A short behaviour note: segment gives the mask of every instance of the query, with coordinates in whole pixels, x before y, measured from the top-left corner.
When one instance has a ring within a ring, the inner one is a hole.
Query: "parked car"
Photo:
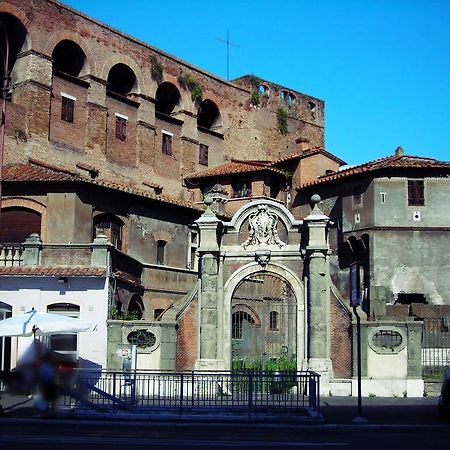
[[[450,368],[448,368],[445,373],[442,385],[441,392],[438,398],[438,408],[441,413],[445,413],[450,415]]]

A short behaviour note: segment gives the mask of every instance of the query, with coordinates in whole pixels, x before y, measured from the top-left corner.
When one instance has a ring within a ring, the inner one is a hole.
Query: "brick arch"
[[[31,21],[29,17],[27,16],[25,12],[13,5],[3,1],[0,5],[0,13],[8,13],[15,17],[20,21],[27,31],[27,41],[26,50],[33,48],[33,44],[36,45],[39,41],[38,35],[36,30],[30,27],[29,24]]]
[[[123,64],[129,67],[133,71],[137,81],[137,94],[140,94],[142,91],[142,86],[144,86],[144,78],[141,70],[138,64],[130,57],[126,55],[122,54],[112,54],[107,60],[103,66],[103,68],[99,71],[99,75],[102,80],[107,80],[109,72],[116,64]]]
[[[46,44],[44,50],[44,54],[51,56],[53,51],[57,44],[64,40],[72,41],[78,45],[83,51],[86,57],[87,64],[86,73],[83,75],[88,74],[97,76],[97,70],[95,60],[89,47],[81,36],[69,30],[61,30],[51,35]]]
[[[8,208],[13,208],[17,207],[24,208],[38,212],[41,216],[41,228],[40,237],[45,243],[46,237],[47,213],[46,206],[42,203],[35,200],[19,197],[10,197],[8,198],[2,199],[1,208],[2,210]]]
[[[261,327],[261,321],[258,314],[257,313],[253,308],[245,304],[241,303],[238,304],[235,304],[232,308],[232,315],[236,312],[240,312],[241,311],[246,313],[251,317],[254,322],[255,327]]]

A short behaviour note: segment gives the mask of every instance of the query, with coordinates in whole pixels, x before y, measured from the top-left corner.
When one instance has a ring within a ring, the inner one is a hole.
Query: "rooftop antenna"
[[[230,46],[241,48],[242,47],[238,45],[231,42],[229,36],[229,30],[227,30],[227,36],[226,40],[218,38],[216,39],[219,41],[226,44],[227,48],[227,53],[226,72],[226,76],[227,82],[229,79],[229,52]]]

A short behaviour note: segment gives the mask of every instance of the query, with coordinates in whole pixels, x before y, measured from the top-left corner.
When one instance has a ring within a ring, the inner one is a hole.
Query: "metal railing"
[[[124,372],[79,370],[73,372],[71,376],[62,383],[62,389],[65,394],[61,400],[64,406],[81,406],[112,411],[119,409],[128,410],[231,410],[270,411],[302,411],[312,416],[319,415],[319,375],[313,372],[254,372],[238,371],[212,372],[198,371],[186,372],[134,371]]]
[[[426,379],[441,379],[447,368],[450,367],[450,317],[441,317],[443,318],[423,319],[422,352],[422,365],[423,377]]]
[[[5,267],[14,267],[21,266],[23,261],[23,255],[22,257],[23,250],[23,246],[20,244],[12,244],[4,243],[0,245],[0,266]]]

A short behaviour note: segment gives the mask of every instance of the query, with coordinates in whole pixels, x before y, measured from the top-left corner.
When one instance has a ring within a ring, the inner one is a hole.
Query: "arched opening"
[[[258,272],[247,276],[239,283],[232,296],[231,311],[231,332],[232,368],[237,369],[279,370],[296,369],[297,351],[297,309],[295,295],[289,283],[276,273]]]
[[[206,129],[213,129],[219,127],[221,118],[219,109],[215,103],[212,100],[206,99],[201,102],[198,112],[197,123],[198,127]]]
[[[175,111],[176,108],[180,103],[181,98],[180,93],[176,86],[169,82],[164,82],[159,85],[155,95],[156,100],[155,111],[163,114],[168,115]]]
[[[33,233],[41,234],[41,214],[35,211],[26,208],[18,207],[11,208],[6,208],[2,210],[1,214],[0,243],[5,244],[13,244],[22,243]]]
[[[122,250],[122,235],[123,221],[115,216],[108,214],[99,214],[94,218],[93,229],[93,239],[101,235],[105,236],[118,250]]]
[[[52,53],[53,61],[53,70],[62,73],[68,74],[74,77],[78,77],[86,73],[86,56],[80,46],[74,42],[69,40],[63,40],[56,45]]]
[[[26,29],[22,23],[13,15],[6,13],[0,13],[0,49],[1,53],[0,64],[0,73],[2,77],[5,72],[5,66],[7,50],[7,46],[9,48],[7,66],[7,76],[12,78],[8,83],[8,88],[6,92],[0,91],[0,97],[6,96],[6,98],[10,98],[14,81],[14,67],[16,63],[18,54],[26,49],[29,43],[29,37]]]
[[[126,96],[131,93],[137,91],[137,79],[134,73],[131,68],[126,65],[122,63],[118,63],[111,68],[108,75],[107,84],[107,89],[110,93],[114,93],[122,96]]]
[[[128,304],[127,312],[135,317],[139,320],[143,318],[144,312],[144,305],[142,300],[140,296],[136,294],[134,294],[131,298]]]

